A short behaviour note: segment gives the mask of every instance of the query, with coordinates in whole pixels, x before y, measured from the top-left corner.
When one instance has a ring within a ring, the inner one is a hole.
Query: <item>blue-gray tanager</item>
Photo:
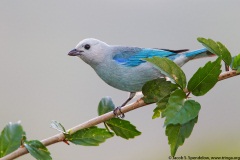
[[[159,57],[166,57],[175,62],[177,65],[182,66],[190,60],[202,57],[211,56],[213,55],[205,48],[193,51],[183,50],[154,49],[148,48],[130,47],[126,46],[110,45],[97,39],[89,38],[85,39],[78,43],[76,47],[67,54],[73,56],[77,56],[92,67],[101,79],[111,86],[120,90],[126,91],[130,92],[130,96],[126,102],[122,106],[126,105],[135,95],[137,91],[138,92],[142,90],[142,87],[147,81],[155,79],[160,77],[164,77],[164,75],[150,63],[143,60],[143,58],[148,58],[156,56]]]

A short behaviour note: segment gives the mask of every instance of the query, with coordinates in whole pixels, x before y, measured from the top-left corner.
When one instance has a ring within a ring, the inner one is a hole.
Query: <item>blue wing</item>
[[[171,59],[177,55],[177,53],[176,52],[172,52],[169,50],[154,49],[142,48],[136,48],[131,47],[127,48],[122,48],[118,50],[118,52],[113,58],[116,62],[125,66],[129,66],[134,67],[146,62],[147,61],[141,60],[144,58],[150,58],[155,56],[160,57],[167,57]]]

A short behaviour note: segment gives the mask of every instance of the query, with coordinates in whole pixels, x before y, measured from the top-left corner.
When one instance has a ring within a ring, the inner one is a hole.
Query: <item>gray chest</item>
[[[113,61],[109,62],[111,63],[103,63],[93,67],[94,69],[101,79],[111,86],[124,91],[133,92],[141,91],[143,85],[148,81],[162,76],[163,75],[150,64],[148,63],[144,63],[138,66],[132,67],[125,66],[117,64]]]

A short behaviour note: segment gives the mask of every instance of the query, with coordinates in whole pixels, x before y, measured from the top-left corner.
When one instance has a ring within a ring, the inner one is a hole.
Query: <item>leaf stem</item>
[[[111,132],[108,127],[106,123],[107,122],[103,122],[105,127],[108,131],[109,132]]]
[[[225,62],[225,71],[229,71],[229,64],[228,66]]]
[[[187,92],[186,98],[188,98],[191,93],[192,92]]]

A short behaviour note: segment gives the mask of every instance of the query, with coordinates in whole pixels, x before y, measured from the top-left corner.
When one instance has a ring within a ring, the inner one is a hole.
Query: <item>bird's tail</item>
[[[205,48],[204,48],[202,49],[201,49],[193,51],[189,51],[175,55],[176,56],[172,56],[175,58],[170,57],[174,60],[174,62],[180,66],[182,66],[187,62],[190,60],[206,57],[210,57],[215,55],[210,52]]]
[[[206,57],[211,57],[216,55],[214,54],[213,54],[210,52],[205,48],[201,49],[192,51],[190,51],[183,53],[188,59],[189,57],[189,60],[201,58]]]

